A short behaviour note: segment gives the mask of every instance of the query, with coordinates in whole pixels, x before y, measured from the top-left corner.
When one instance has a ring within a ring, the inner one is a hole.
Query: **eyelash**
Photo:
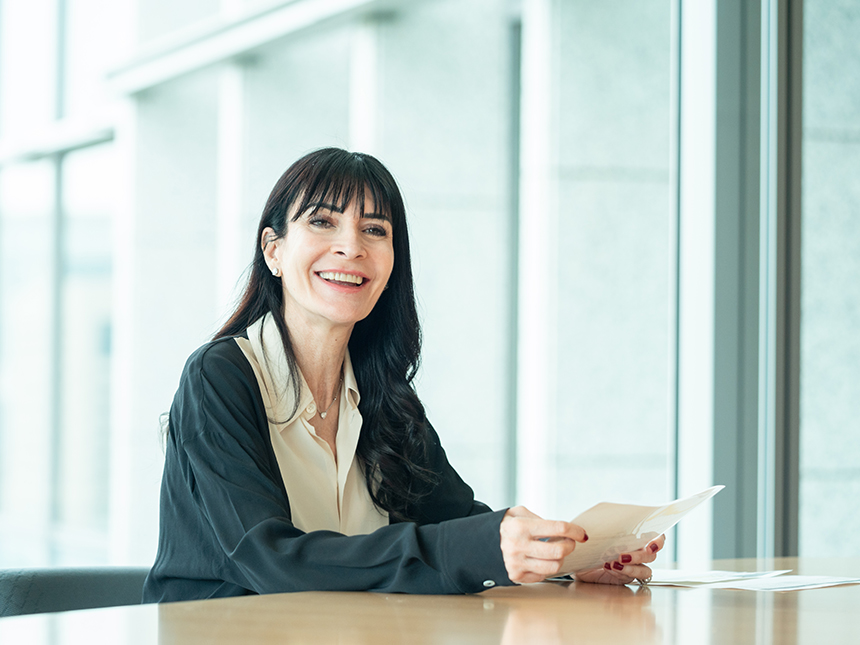
[[[370,226],[364,230],[371,235],[381,238],[387,236],[387,231],[384,227],[378,226]]]
[[[326,229],[335,227],[335,223],[326,217],[318,216],[314,216],[308,219],[308,224],[313,227]],[[383,238],[389,234],[383,226],[372,225],[364,229],[364,232],[374,237]]]
[[[331,228],[335,224],[328,219],[326,217],[315,216],[308,219],[308,224],[314,227],[327,228]]]

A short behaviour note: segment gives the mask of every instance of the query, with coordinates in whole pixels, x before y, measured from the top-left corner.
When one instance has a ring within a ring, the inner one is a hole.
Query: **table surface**
[[[792,592],[756,592],[721,589],[615,586],[568,583],[542,583],[489,590],[476,596],[413,596],[392,594],[311,592],[90,610],[0,619],[0,642],[55,643],[216,643],[338,643],[382,645],[388,643],[603,643],[763,643],[859,643],[860,635],[855,627],[860,609],[860,584]],[[789,569],[798,574],[860,577],[860,558],[824,560],[786,558],[771,560],[715,560],[709,568],[743,571]]]

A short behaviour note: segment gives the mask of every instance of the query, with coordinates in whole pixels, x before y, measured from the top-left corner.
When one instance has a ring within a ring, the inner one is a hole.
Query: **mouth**
[[[360,275],[338,272],[322,271],[317,273],[318,276],[327,282],[340,286],[353,287],[360,286],[368,280]]]

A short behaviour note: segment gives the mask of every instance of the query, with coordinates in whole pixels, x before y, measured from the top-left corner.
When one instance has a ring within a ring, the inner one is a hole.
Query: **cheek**
[[[389,250],[385,258],[385,269],[387,276],[390,276],[393,270],[394,262],[394,254],[393,249],[389,249]]]

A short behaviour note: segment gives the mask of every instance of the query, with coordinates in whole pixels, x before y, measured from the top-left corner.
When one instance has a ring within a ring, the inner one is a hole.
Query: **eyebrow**
[[[336,213],[343,213],[343,208],[330,204],[322,202],[312,202],[307,205],[307,209],[326,209]],[[390,217],[382,213],[370,212],[365,211],[362,215],[362,219],[366,218],[371,219],[377,219],[389,222],[391,221]]]

